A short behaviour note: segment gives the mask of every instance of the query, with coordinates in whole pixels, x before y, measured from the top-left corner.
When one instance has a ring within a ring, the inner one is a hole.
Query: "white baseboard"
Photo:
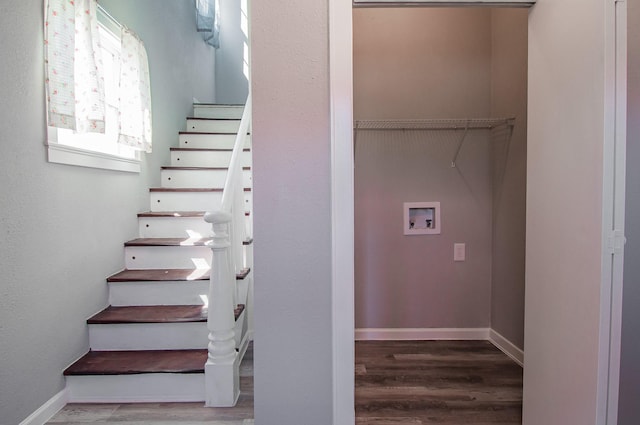
[[[355,341],[380,340],[400,341],[403,340],[485,340],[489,341],[518,364],[523,367],[524,361],[524,352],[503,336],[494,330],[489,328],[363,328],[355,330]]]
[[[20,425],[44,425],[48,421],[67,404],[68,398],[68,394],[66,388],[55,395],[20,423]]]
[[[499,349],[522,367],[523,367],[524,363],[524,351],[520,349],[503,336],[497,332],[492,329],[490,330],[489,341],[492,343]]]
[[[372,340],[489,340],[490,328],[363,328],[355,330],[355,341]]]

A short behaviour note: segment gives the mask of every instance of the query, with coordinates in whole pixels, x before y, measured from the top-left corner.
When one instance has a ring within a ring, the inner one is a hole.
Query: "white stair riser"
[[[231,151],[202,151],[195,150],[191,151],[171,151],[171,165],[181,167],[228,167],[231,159]],[[243,152],[242,154],[241,163],[242,167],[251,167],[251,152]]]
[[[210,211],[220,207],[222,196],[222,192],[150,192],[150,209],[152,212],[165,211]],[[251,207],[251,192],[245,192],[245,203],[246,211],[250,211]]]
[[[234,119],[241,119],[245,107],[241,105],[194,105],[194,117],[199,118],[211,118]]]
[[[204,246],[127,246],[125,249],[125,267],[128,269],[186,269],[210,267],[212,254],[211,248]]]
[[[179,134],[179,146],[183,148],[198,148],[221,149],[232,149],[235,144],[236,134],[208,134],[204,133],[202,134],[193,133],[189,134]],[[251,148],[251,139],[250,135],[247,139],[244,148]]]
[[[202,349],[207,347],[208,339],[208,333],[206,322],[184,323],[102,324],[89,324],[89,331],[90,346],[93,351],[133,350],[161,350],[184,349]]]
[[[161,181],[162,187],[171,188],[224,188],[227,172],[226,168],[216,170],[161,170]],[[243,178],[244,186],[248,188],[252,188],[252,179],[250,170],[243,170]]]
[[[200,402],[205,400],[205,382],[203,373],[185,374],[158,373],[156,374],[109,375],[66,376],[66,385],[69,402],[82,403],[116,403],[139,402]]]
[[[207,348],[209,331],[206,322],[188,322],[184,323],[162,323],[108,324],[89,324],[89,337],[91,349],[95,351],[108,351],[129,350],[133,351],[146,350],[200,349]],[[242,333],[244,311],[235,325],[235,334]]]
[[[114,282],[109,284],[109,303],[113,306],[136,306],[159,305],[203,305],[208,294],[209,286],[209,280],[185,281],[139,282],[135,281],[129,282]]]
[[[212,236],[212,231],[211,224],[205,222],[202,217],[139,217],[139,236],[142,238],[164,238],[197,237],[208,237]],[[250,230],[251,222],[250,216],[245,216],[245,227]]]
[[[237,133],[239,128],[240,120],[235,119],[229,120],[207,119],[187,119],[187,132],[197,132],[220,133]]]

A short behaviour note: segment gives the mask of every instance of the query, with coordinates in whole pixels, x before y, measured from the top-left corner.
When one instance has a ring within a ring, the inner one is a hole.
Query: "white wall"
[[[492,74],[491,115],[497,117],[507,116],[516,118],[512,136],[508,146],[504,143],[494,143],[492,152],[493,170],[493,223],[492,246],[491,327],[522,350],[524,341],[524,301],[526,198],[527,122],[527,31],[528,9],[501,8],[492,10]]]
[[[244,104],[248,94],[248,77],[246,73],[248,57],[248,38],[246,32],[247,25],[242,23],[247,19],[247,6],[248,0],[220,0],[220,46],[216,51],[216,59],[215,80],[217,89],[216,102],[223,104]]]
[[[164,164],[169,144],[177,143],[177,129],[182,128],[192,95],[201,91],[213,97],[211,81],[194,83],[196,76],[187,74],[192,67],[184,61],[185,39],[177,35],[181,17],[194,21],[192,9],[182,10],[177,0],[148,0],[135,2],[136,8],[152,6],[152,10],[142,11],[144,16],[130,25],[139,32],[146,44],[150,60],[154,117],[154,153],[140,175],[53,164],[46,162],[45,136],[43,53],[43,2],[39,0],[0,3],[0,49],[5,65],[0,82],[0,152],[2,180],[0,187],[0,269],[3,273],[0,288],[0,425],[16,425],[64,387],[63,369],[88,349],[88,338],[85,320],[107,304],[107,289],[105,278],[123,267],[122,243],[137,236],[136,212],[148,209],[147,186],[159,180],[157,164]],[[209,65],[208,76],[214,71],[212,59]],[[117,17],[128,24],[129,18],[123,15]]]
[[[268,2],[253,2],[251,18],[253,46],[252,62],[253,110],[252,138],[254,147],[255,263],[255,415],[257,423],[289,425],[326,425],[332,423],[332,409],[331,256],[330,148],[328,58],[328,5],[326,0],[276,0]]]
[[[524,403],[523,425],[595,424],[598,354],[601,260],[604,88],[604,0],[540,0],[530,13],[529,26],[529,81],[526,272]]]
[[[619,411],[618,425],[636,425],[640,417],[640,406],[638,399],[640,392],[640,341],[638,337],[640,333],[640,285],[638,284],[640,276],[640,264],[637,260],[640,256],[640,214],[640,195],[637,182],[640,181],[640,169],[637,165],[640,158],[640,79],[640,3],[631,1],[626,3],[628,8],[628,112],[627,177],[625,233],[627,238],[625,253],[623,300],[623,314]]]

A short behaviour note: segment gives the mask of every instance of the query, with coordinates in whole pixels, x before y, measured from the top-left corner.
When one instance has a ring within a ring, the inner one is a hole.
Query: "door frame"
[[[332,295],[333,425],[353,424],[355,420],[354,403],[354,301],[354,197],[352,39],[352,0],[329,0],[329,83],[331,128],[332,266]],[[607,83],[605,94],[612,102],[605,112],[603,199],[603,265],[610,263],[612,268],[603,267],[601,308],[597,414],[597,425],[615,425],[617,416],[621,325],[623,244],[613,234],[624,235],[624,182],[626,159],[624,148],[626,139],[626,0],[605,0],[608,6],[613,4],[614,8],[607,7],[606,55]],[[435,6],[463,5],[488,6],[487,0],[465,1],[420,0],[408,1],[390,0],[386,5],[402,3],[430,3]],[[531,6],[532,1],[514,0],[508,2]],[[611,231],[605,220],[610,220],[615,232]],[[623,7],[613,12],[616,4]],[[610,244],[615,252],[608,253]]]

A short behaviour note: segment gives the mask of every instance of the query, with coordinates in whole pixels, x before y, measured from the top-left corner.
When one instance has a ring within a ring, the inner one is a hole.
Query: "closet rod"
[[[419,120],[358,120],[354,122],[354,130],[444,130],[477,129],[491,129],[502,126],[506,126],[513,127],[515,123],[515,118],[482,118],[460,119],[441,119]]]

